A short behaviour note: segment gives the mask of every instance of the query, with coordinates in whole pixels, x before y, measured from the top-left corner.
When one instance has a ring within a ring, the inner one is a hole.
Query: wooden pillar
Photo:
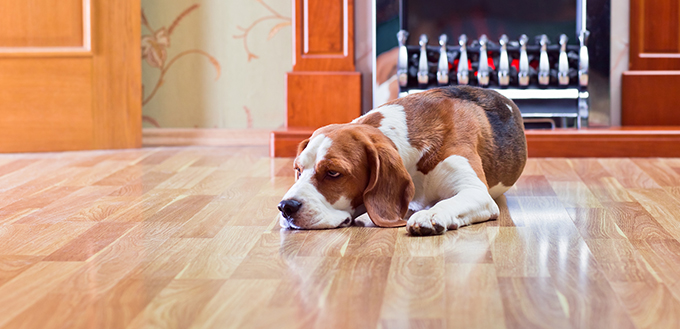
[[[329,124],[349,122],[361,114],[361,74],[355,71],[354,58],[354,0],[293,0],[293,43],[294,49],[293,70],[287,73],[287,115],[284,129],[271,132],[270,153],[272,157],[286,157],[295,156],[298,143],[309,137],[315,129]]]

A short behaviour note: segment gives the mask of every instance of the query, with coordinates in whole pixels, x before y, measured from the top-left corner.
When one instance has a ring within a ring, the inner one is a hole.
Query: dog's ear
[[[297,154],[298,157],[302,151],[306,148],[309,143],[310,139],[309,138],[304,140],[298,145]]]
[[[375,225],[381,227],[394,227],[406,225],[404,218],[408,210],[408,206],[414,194],[414,185],[396,149],[385,143],[369,143],[366,148],[369,172],[368,183],[363,195],[363,199],[368,215]]]

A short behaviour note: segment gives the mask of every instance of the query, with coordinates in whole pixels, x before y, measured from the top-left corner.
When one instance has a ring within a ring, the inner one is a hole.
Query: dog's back
[[[469,159],[478,156],[481,160],[486,182],[490,188],[495,186],[506,187],[512,186],[520,176],[526,162],[527,152],[523,124],[520,111],[512,101],[492,90],[466,86],[453,86],[449,87],[433,89],[389,102],[377,109],[382,112],[403,107],[406,118],[409,142],[413,147],[423,151],[417,165],[417,170],[426,174],[445,158],[453,154],[463,155]],[[356,122],[369,124],[374,120],[369,113]],[[401,105],[398,107],[390,107],[390,105]]]

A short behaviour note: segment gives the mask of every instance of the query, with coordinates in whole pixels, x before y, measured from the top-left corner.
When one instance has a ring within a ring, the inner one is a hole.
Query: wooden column
[[[630,0],[630,56],[629,71],[624,72],[622,82],[622,126],[680,126],[680,95],[678,91],[680,87],[680,0]]]
[[[361,115],[361,74],[355,71],[354,58],[354,0],[293,0],[293,43],[294,48],[293,71],[287,73],[287,115],[284,129],[271,132],[270,153],[272,157],[284,157],[295,156],[298,143],[310,136],[314,129],[330,124],[348,122]]]

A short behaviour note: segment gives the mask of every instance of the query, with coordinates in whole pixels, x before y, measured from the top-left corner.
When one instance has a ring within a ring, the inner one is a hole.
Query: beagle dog
[[[279,204],[281,228],[298,229],[322,229],[344,227],[351,225],[389,227],[405,226],[410,235],[434,235],[466,225],[498,218],[499,208],[494,200],[508,190],[521,175],[527,158],[527,151],[522,118],[518,107],[510,100],[492,90],[466,86],[453,86],[425,91],[389,102],[346,124],[334,124],[320,128],[299,145],[295,161],[296,181]]]

